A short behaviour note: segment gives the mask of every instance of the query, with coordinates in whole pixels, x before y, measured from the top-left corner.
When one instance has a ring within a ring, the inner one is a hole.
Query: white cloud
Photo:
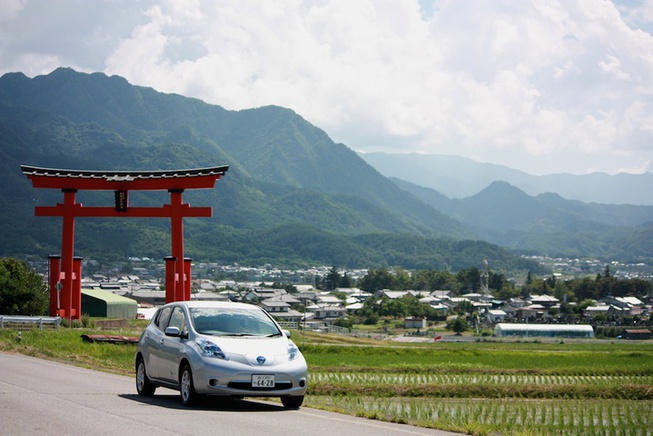
[[[5,22],[16,18],[19,13],[23,7],[25,0],[3,0],[0,4],[0,22]]]
[[[86,71],[101,70],[126,77],[132,83],[199,98],[234,110],[273,104],[291,108],[341,142],[357,150],[459,154],[536,173],[637,170],[652,170],[653,56],[652,1],[562,0],[555,1],[465,0],[378,1],[374,0],[182,1],[101,1],[77,3],[70,0],[13,0],[11,27],[0,31],[0,71],[21,70],[31,75],[46,72],[61,63]],[[52,41],[39,40],[41,28],[30,28],[29,23],[67,30]],[[63,26],[72,19],[79,26]]]

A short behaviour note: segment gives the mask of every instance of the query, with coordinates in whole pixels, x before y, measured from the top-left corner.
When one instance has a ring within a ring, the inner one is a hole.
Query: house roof
[[[108,305],[122,305],[126,304],[133,305],[137,306],[138,302],[130,298],[125,297],[106,291],[94,289],[82,289],[82,294],[104,301]]]
[[[530,301],[534,303],[555,303],[559,302],[559,299],[549,295],[535,295],[531,296]]]
[[[266,299],[261,302],[261,304],[265,305],[267,307],[290,307],[290,305],[284,301],[273,299]]]
[[[356,293],[360,293],[362,291],[358,288],[336,288],[336,291],[345,293],[350,294]]]
[[[340,304],[342,301],[337,297],[333,295],[321,295],[317,297],[317,298],[320,303]]]
[[[635,297],[616,297],[615,300],[634,306],[643,305],[642,301]]]
[[[497,316],[506,316],[507,314],[505,311],[501,310],[488,310],[488,312],[490,315]]]
[[[395,299],[400,298],[411,293],[408,291],[397,291],[383,290],[381,294],[391,299]]]
[[[608,312],[610,308],[610,306],[606,305],[601,305],[599,306],[588,306],[585,310],[585,311],[590,312]]]

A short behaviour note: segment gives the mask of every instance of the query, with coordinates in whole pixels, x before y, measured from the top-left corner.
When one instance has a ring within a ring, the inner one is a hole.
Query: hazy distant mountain
[[[391,179],[401,188],[412,193],[440,211],[460,221],[485,240],[510,248],[554,255],[578,256],[582,257],[590,250],[597,256],[636,260],[650,258],[653,238],[653,206],[608,205],[567,200],[556,194],[548,193],[532,196],[506,182],[494,182],[477,194],[463,199],[450,199],[436,191],[396,179]]]
[[[392,154],[376,152],[378,153],[358,153],[363,159],[387,177],[395,177],[425,187],[434,189],[450,198],[464,198],[474,195],[495,181],[505,181],[531,195],[536,195],[548,192],[556,193],[567,199],[609,204],[653,205],[653,173],[608,175],[604,173],[594,173],[586,175],[556,174],[537,176],[496,164],[480,163],[460,156],[410,154]]]

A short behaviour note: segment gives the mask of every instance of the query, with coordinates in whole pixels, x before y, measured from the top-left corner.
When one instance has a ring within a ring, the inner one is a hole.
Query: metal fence
[[[42,331],[44,325],[51,325],[57,329],[61,324],[61,317],[47,317],[25,316],[16,316],[0,315],[0,328],[4,328],[9,325],[13,326],[18,324],[23,325],[27,324],[32,325],[38,324],[40,330]]]

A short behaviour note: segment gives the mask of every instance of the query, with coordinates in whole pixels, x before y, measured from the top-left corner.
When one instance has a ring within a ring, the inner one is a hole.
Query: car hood
[[[290,342],[286,337],[265,338],[245,337],[230,338],[232,337],[206,337],[218,345],[231,361],[235,361],[253,366],[261,367],[272,366],[288,362],[288,345]]]

